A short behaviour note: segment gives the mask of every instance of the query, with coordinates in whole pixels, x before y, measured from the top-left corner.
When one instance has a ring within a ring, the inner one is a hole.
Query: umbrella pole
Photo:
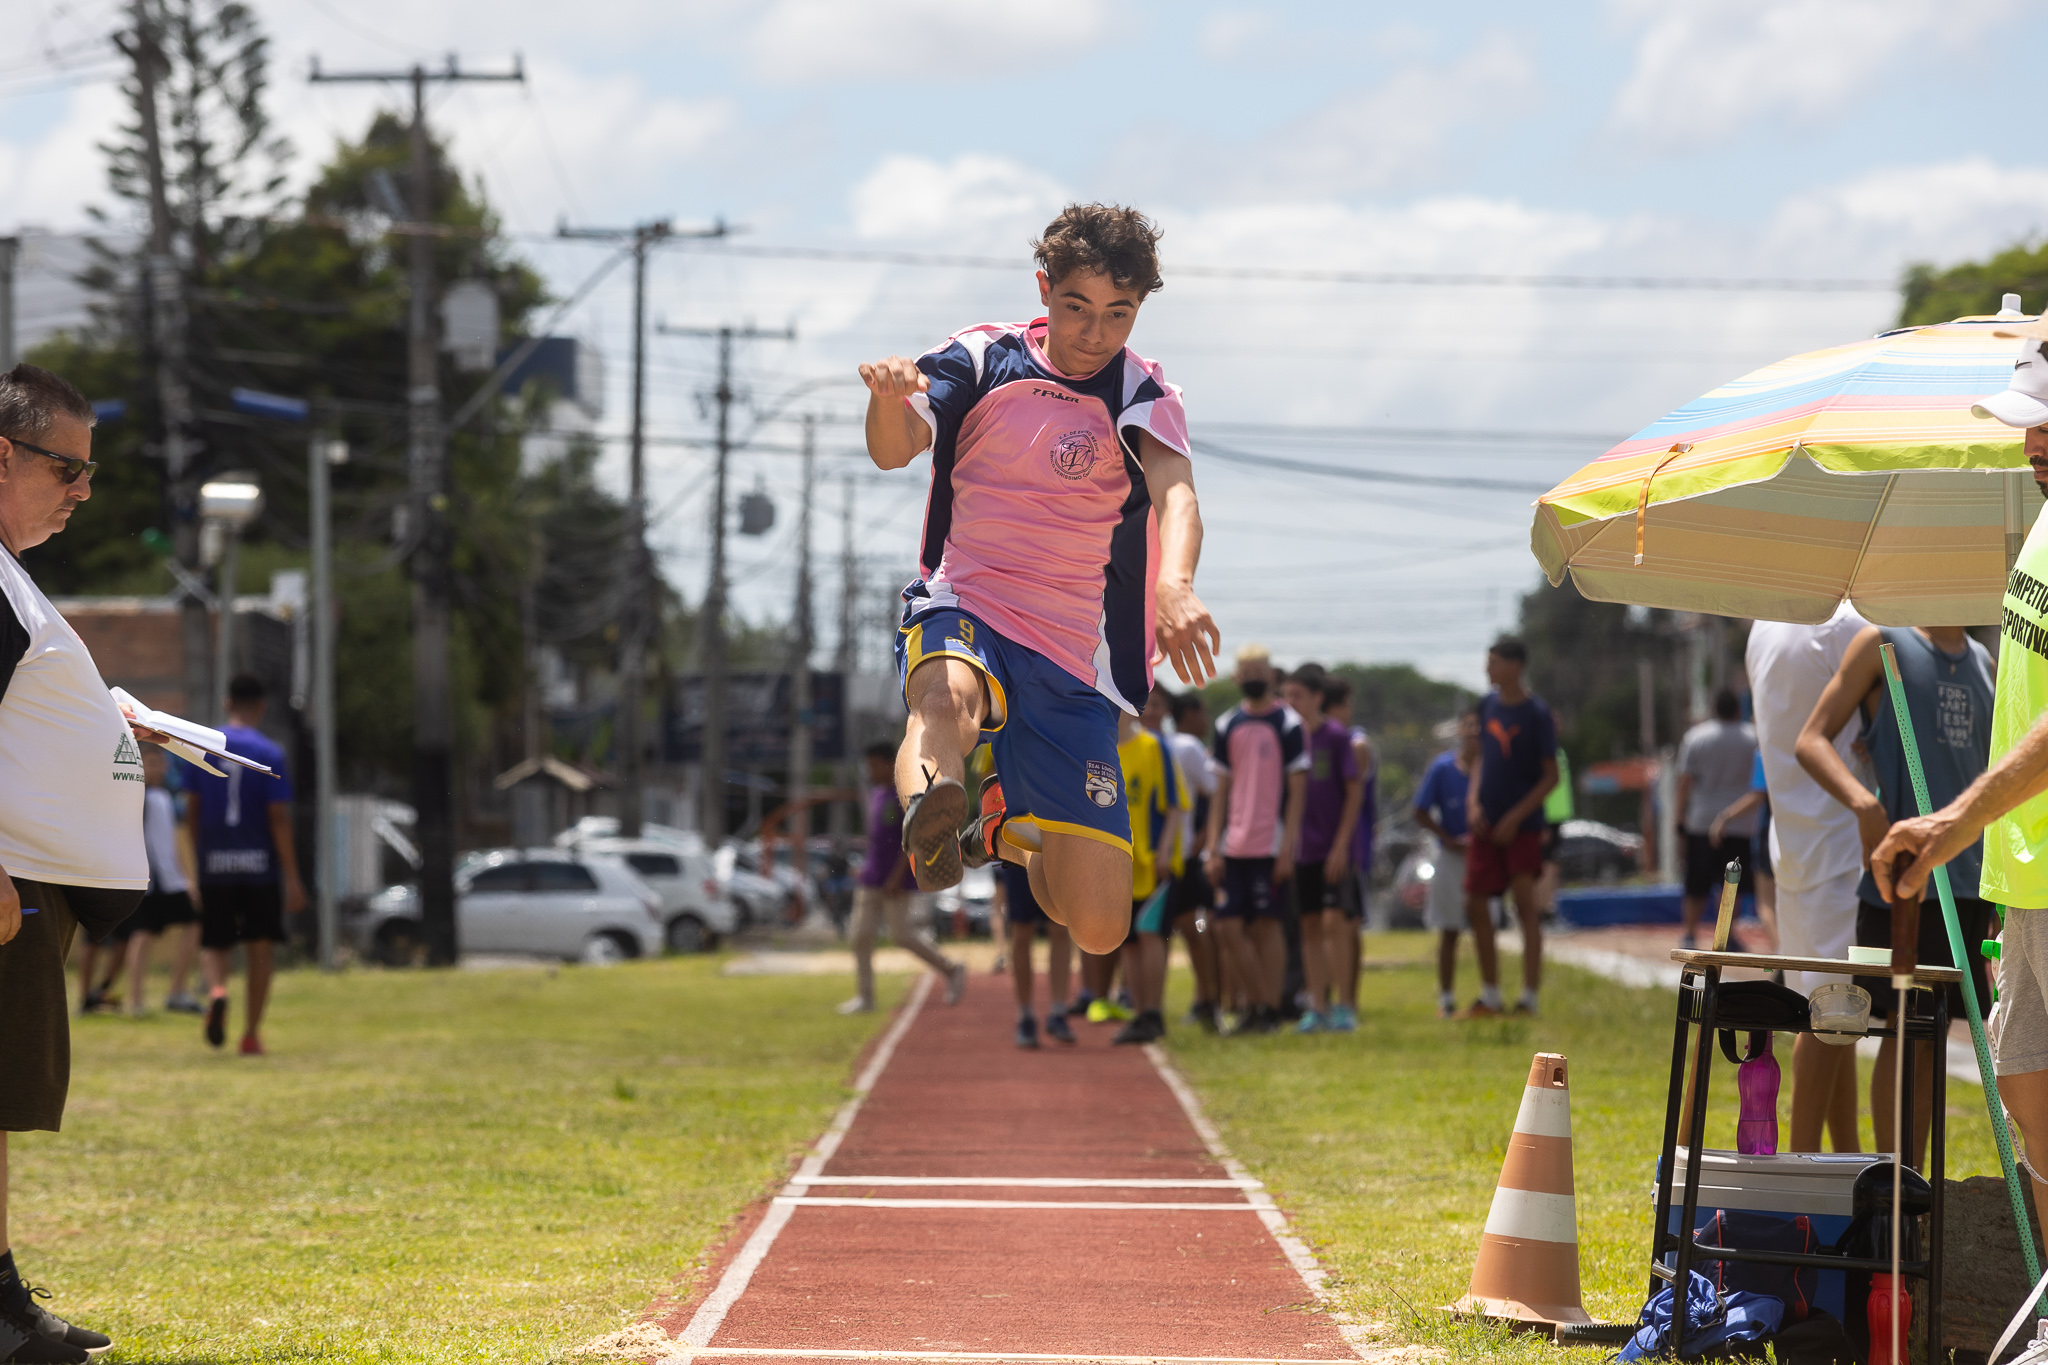
[[[1996,1075],[1966,953],[1950,881],[1945,866],[1935,868],[1933,875],[1953,963],[1962,969],[1961,990],[2002,1169],[2029,1278],[2038,1282],[2043,1276],[2028,1219],[2004,1108],[1997,1088]],[[1892,645],[1884,644],[1881,650],[1886,679],[1907,762],[1917,808],[1923,816],[1932,813],[1919,751]],[[1946,1066],[1945,1056],[1937,1055],[1934,1065]],[[1895,1147],[1904,1150],[1895,1129]],[[2037,1292],[2036,1309],[2044,1302]],[[1902,1035],[1898,1043],[1902,1050],[1906,1043]],[[1894,1228],[1900,1220],[1895,1209]],[[1946,1040],[1936,1040],[1945,1048]]]

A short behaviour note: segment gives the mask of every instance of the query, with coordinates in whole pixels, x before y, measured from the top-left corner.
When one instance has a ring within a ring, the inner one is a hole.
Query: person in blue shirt
[[[225,1043],[232,953],[237,945],[244,946],[247,972],[245,1018],[240,1050],[245,1056],[263,1054],[260,1031],[273,971],[273,945],[286,940],[286,916],[303,911],[306,894],[299,874],[292,824],[292,791],[284,749],[259,730],[265,711],[265,689],[258,679],[243,673],[229,682],[225,731],[227,750],[268,766],[278,775],[271,777],[223,760],[224,777],[183,763],[181,777],[188,792],[187,821],[197,858],[202,959],[209,990],[205,1027],[206,1042],[217,1048]]]
[[[1479,702],[1480,760],[1468,797],[1467,814],[1472,837],[1468,846],[1465,888],[1468,918],[1482,977],[1482,993],[1464,1017],[1481,1018],[1503,1014],[1490,900],[1511,894],[1523,931],[1523,990],[1513,1012],[1535,1015],[1541,979],[1541,916],[1534,885],[1542,865],[1542,810],[1548,794],[1558,783],[1556,728],[1547,704],[1523,685],[1527,648],[1519,638],[1504,635],[1489,648],[1485,669],[1493,689]]]
[[[1436,837],[1438,847],[1433,861],[1424,914],[1425,928],[1438,932],[1439,1015],[1447,1019],[1455,1014],[1454,982],[1459,935],[1468,925],[1464,888],[1469,829],[1467,806],[1470,782],[1478,767],[1480,752],[1480,724],[1477,708],[1458,717],[1458,747],[1438,755],[1426,770],[1412,804],[1417,823]]]

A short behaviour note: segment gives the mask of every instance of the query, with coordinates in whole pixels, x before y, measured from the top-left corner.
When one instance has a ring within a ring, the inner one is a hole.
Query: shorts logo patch
[[[1075,430],[1057,437],[1051,445],[1049,458],[1054,471],[1064,479],[1077,481],[1087,476],[1096,459],[1098,450],[1094,436],[1086,430]]]
[[[1099,760],[1087,760],[1084,792],[1091,801],[1100,808],[1107,808],[1116,804],[1119,798],[1119,788],[1120,776],[1115,766]]]

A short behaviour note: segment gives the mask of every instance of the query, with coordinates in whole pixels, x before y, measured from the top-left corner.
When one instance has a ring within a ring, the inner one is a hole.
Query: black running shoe
[[[0,1361],[13,1365],[83,1365],[92,1360],[92,1352],[63,1340],[63,1332],[53,1337],[43,1330],[42,1323],[47,1314],[40,1313],[32,1302],[22,1308],[0,1308]]]
[[[1027,1014],[1020,1017],[1017,1023],[1015,1033],[1015,1043],[1018,1048],[1034,1050],[1040,1046],[1036,1021],[1032,1015]]]
[[[1162,1017],[1158,1012],[1148,1010],[1140,1013],[1126,1025],[1112,1040],[1116,1045],[1142,1045],[1157,1041],[1164,1036],[1165,1030]]]
[[[203,1034],[208,1044],[215,1048],[223,1048],[225,1041],[228,1004],[227,996],[225,992],[211,996],[208,1004]]]
[[[48,1299],[52,1296],[48,1290],[24,1282],[23,1287],[30,1296],[27,1311],[31,1323],[43,1337],[95,1354],[112,1347],[112,1339],[107,1335],[71,1324],[37,1303],[36,1299]]]
[[[968,801],[965,787],[954,779],[942,777],[934,779],[927,773],[928,788],[912,797],[906,807],[902,826],[903,841],[918,889],[928,893],[947,889],[959,884],[962,874],[960,830],[966,822]]]
[[[1055,1011],[1048,1014],[1045,1021],[1045,1034],[1058,1042],[1071,1046],[1076,1040],[1067,1021],[1067,1016],[1063,1013]]]

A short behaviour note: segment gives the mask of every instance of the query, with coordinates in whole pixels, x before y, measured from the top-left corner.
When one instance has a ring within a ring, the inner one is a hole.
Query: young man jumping
[[[1085,952],[1112,953],[1128,934],[1132,872],[1129,818],[1117,750],[1119,712],[1137,714],[1151,689],[1155,650],[1190,684],[1208,680],[1221,636],[1191,587],[1202,539],[1180,391],[1126,344],[1143,300],[1160,286],[1156,228],[1134,209],[1070,204],[1034,243],[1043,316],[1030,323],[974,326],[915,360],[896,356],[858,367],[871,393],[866,419],[867,448],[879,469],[901,469],[929,448],[934,463],[916,580],[909,585],[896,649],[910,721],[894,774],[905,805],[904,840],[919,889],[933,892],[958,883],[962,867],[997,858],[1024,866],[1036,899]],[[985,735],[994,747],[997,776],[985,783],[972,821],[964,781],[966,756]]]

